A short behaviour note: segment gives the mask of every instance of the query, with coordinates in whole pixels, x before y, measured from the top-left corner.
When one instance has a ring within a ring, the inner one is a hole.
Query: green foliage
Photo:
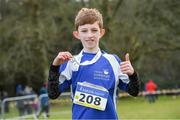
[[[74,39],[71,32],[74,30],[74,18],[79,9],[83,7],[91,7],[99,9],[102,13],[104,17],[104,26],[106,30],[106,34],[100,42],[100,47],[110,52],[118,54],[121,59],[124,60],[124,54],[129,52],[131,60],[135,68],[139,73],[142,81],[145,82],[149,79],[154,79],[161,88],[175,87],[173,86],[180,84],[178,74],[180,66],[180,59],[179,55],[180,51],[180,42],[179,44],[180,36],[179,32],[180,30],[180,10],[179,8],[180,4],[179,0],[109,0],[90,0],[86,3],[85,0],[65,0],[17,0],[0,0],[0,62],[2,63],[0,67],[0,78],[1,76],[0,86],[6,89],[10,86],[9,85],[13,86],[17,83],[28,84],[32,85],[34,89],[38,90],[39,86],[41,86],[43,81],[47,80],[48,68],[56,54],[60,51],[69,51],[76,55],[82,47],[79,41]],[[14,88],[8,91],[14,94]]]

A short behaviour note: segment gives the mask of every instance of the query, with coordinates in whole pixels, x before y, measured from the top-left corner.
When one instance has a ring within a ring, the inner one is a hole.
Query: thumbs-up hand
[[[122,61],[120,64],[120,68],[123,74],[126,74],[130,76],[131,75],[134,73],[134,69],[131,64],[129,57],[129,53],[128,52],[125,56],[125,61]]]

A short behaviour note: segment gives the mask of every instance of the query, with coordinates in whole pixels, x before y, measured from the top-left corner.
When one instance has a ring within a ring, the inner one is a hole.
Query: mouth
[[[93,42],[95,40],[93,39],[90,39],[86,40],[86,42]]]

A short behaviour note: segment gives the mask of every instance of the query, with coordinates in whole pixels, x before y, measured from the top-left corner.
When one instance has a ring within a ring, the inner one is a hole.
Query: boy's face
[[[74,31],[73,34],[77,39],[80,39],[85,50],[91,51],[95,50],[94,51],[98,49],[99,47],[99,42],[100,38],[104,35],[105,30],[104,29],[100,29],[98,22],[96,22],[92,24],[87,24],[79,26],[77,31]]]

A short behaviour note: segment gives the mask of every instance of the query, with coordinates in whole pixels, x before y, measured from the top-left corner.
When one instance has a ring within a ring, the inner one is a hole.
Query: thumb
[[[130,61],[129,57],[129,53],[126,53],[125,57],[125,61]]]

